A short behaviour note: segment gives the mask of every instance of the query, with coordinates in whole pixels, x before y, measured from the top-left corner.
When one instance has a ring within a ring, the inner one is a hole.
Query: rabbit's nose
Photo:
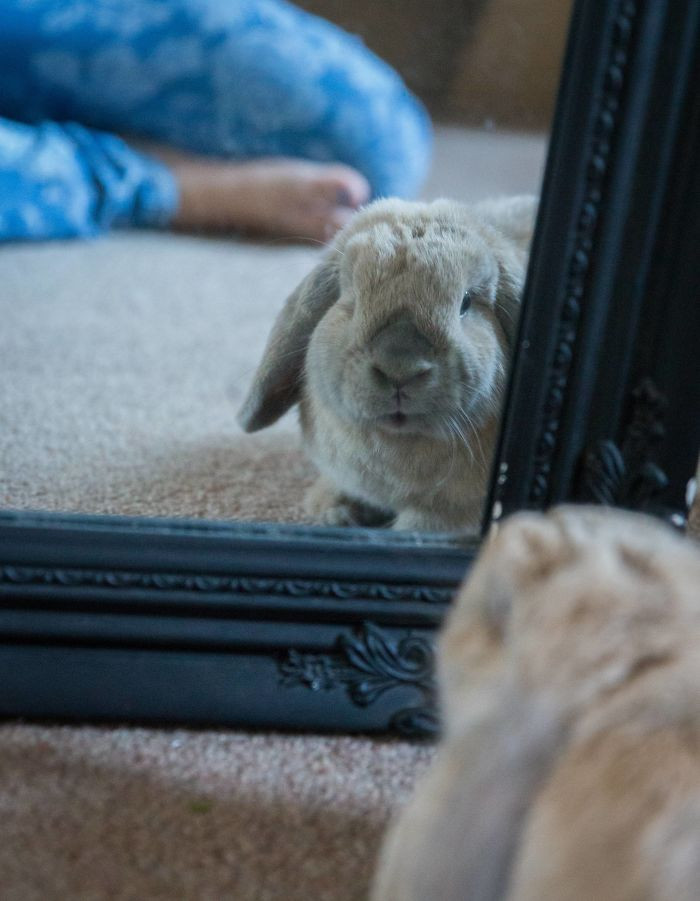
[[[377,382],[399,388],[408,384],[425,380],[434,368],[432,349],[430,342],[415,326],[412,322],[402,319],[389,324],[376,334],[371,344],[370,362],[373,377]]]
[[[381,364],[373,363],[371,369],[375,381],[382,385],[388,385],[393,388],[400,389],[409,385],[414,386],[427,379],[433,368],[433,364],[423,360],[417,361],[406,360],[400,362],[396,360],[394,365],[388,366],[384,360]]]

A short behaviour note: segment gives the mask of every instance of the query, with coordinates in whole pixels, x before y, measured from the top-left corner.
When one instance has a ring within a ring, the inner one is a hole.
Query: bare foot
[[[185,155],[167,148],[150,146],[145,149],[168,164],[177,179],[180,191],[180,204],[172,223],[176,229],[236,230],[292,239],[311,239],[327,241],[348,222],[357,208],[370,198],[370,186],[362,174],[343,164],[318,163],[290,158],[263,158],[247,161],[232,161]]]

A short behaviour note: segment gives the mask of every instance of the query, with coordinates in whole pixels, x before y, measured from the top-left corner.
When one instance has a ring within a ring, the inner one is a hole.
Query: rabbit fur
[[[439,643],[439,678],[445,733],[431,770],[387,835],[372,895],[373,901],[667,901],[698,901],[700,890],[700,547],[644,515],[602,509],[561,507],[546,515],[521,513],[510,519],[487,545],[449,615]]]
[[[447,200],[424,203],[387,199],[368,205],[338,234],[321,261],[290,296],[275,323],[238,422],[249,432],[264,428],[298,402],[305,447],[321,475],[306,501],[313,518],[328,525],[392,523],[399,529],[450,530],[479,525],[516,327],[536,204],[535,197],[514,197],[467,205]]]

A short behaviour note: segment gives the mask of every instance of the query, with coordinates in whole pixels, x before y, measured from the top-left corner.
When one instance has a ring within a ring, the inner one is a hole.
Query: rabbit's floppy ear
[[[272,424],[299,400],[305,355],[312,332],[325,313],[337,299],[339,292],[338,266],[335,258],[326,258],[307,275],[287,300],[274,325],[247,397],[238,414],[238,422],[246,432],[253,432]]]
[[[487,223],[496,229],[522,251],[528,252],[533,233],[538,205],[537,197],[530,195],[519,195],[510,197],[503,197],[482,201],[474,206]]]
[[[528,195],[498,198],[479,202],[475,207],[485,222],[506,239],[506,245],[499,254],[499,284],[497,294],[495,311],[505,334],[510,348],[514,347],[517,336],[520,311],[520,299],[523,287],[528,253],[533,233],[538,204],[537,197]]]
[[[511,350],[514,348],[517,337],[520,313],[520,300],[525,274],[521,266],[513,265],[511,260],[506,261],[500,260],[499,265],[499,278],[495,304],[495,310],[496,316],[505,334],[508,346]]]

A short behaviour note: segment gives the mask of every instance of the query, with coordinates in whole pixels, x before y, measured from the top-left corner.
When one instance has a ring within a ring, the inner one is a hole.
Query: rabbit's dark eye
[[[460,317],[464,317],[468,311],[471,305],[471,296],[470,292],[466,292],[463,297],[460,308]]]

